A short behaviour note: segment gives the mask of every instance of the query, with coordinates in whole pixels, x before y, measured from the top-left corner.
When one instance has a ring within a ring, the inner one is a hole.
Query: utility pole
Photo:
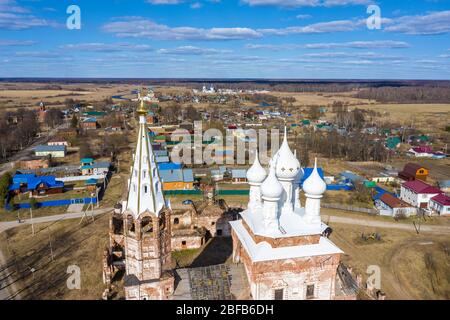
[[[33,218],[33,211],[31,205],[30,207],[30,217],[32,229],[32,234],[34,237],[35,233]]]
[[[54,261],[54,257],[52,245],[51,236],[51,232],[50,227],[48,227],[49,235],[49,244],[51,257],[51,261]]]

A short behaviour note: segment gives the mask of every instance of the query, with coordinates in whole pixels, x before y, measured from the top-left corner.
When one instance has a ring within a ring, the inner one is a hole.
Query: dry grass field
[[[136,88],[136,86],[123,84],[117,85],[103,85],[84,83],[76,84],[58,84],[56,88],[46,88],[47,84],[39,83],[0,83],[0,108],[5,109],[14,110],[20,107],[37,107],[41,100],[50,105],[55,106],[63,106],[65,100],[68,99],[80,100],[92,102],[101,101],[116,95],[126,95]]]
[[[84,222],[80,225],[80,219],[35,225],[36,233],[33,237],[31,233],[31,226],[25,226],[9,230],[1,235],[0,246],[7,260],[14,263],[10,270],[18,288],[22,299],[55,300],[69,299],[92,300],[100,299],[104,288],[102,281],[102,254],[108,243],[108,215],[103,215],[96,218],[95,222]],[[68,277],[67,268],[72,265],[77,265],[81,272],[81,290],[68,290],[66,283]],[[36,270],[33,275],[30,271],[33,267]]]
[[[387,295],[387,299],[399,299],[403,300],[420,299],[450,299],[450,261],[449,257],[450,241],[447,236],[424,234],[417,235],[413,232],[337,224],[331,224],[334,231],[331,238],[345,253],[342,261],[352,267],[355,272],[360,274],[367,280],[366,270],[369,266],[374,265],[379,266],[381,271],[381,288]],[[371,241],[366,242],[360,238],[363,232],[367,234],[374,232],[380,233],[382,238],[381,242]]]

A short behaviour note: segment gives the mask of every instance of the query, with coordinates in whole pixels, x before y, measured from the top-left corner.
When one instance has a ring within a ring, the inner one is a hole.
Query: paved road
[[[10,161],[6,163],[5,163],[0,166],[0,175],[2,175],[6,172],[10,170],[14,167],[14,163],[27,157],[36,146],[47,143],[57,132],[58,130],[63,128],[67,128],[68,124],[68,122],[64,123],[57,127],[53,129],[44,136],[41,137],[35,140],[31,145],[24,149],[16,153],[8,159]]]
[[[338,223],[364,226],[384,228],[404,230],[416,232],[415,228],[413,224],[402,223],[398,222],[376,221],[369,218],[355,218],[336,216],[322,215],[323,220],[330,223]],[[429,232],[437,234],[450,234],[450,226],[428,225],[421,225],[420,232]]]
[[[0,300],[5,300],[12,296],[17,290],[15,284],[10,284],[8,276],[10,273],[8,267],[3,270],[2,266],[6,266],[6,260],[3,254],[0,249]],[[67,220],[80,218],[85,214],[82,212],[80,213],[73,213],[56,215],[36,218],[33,219],[33,223],[37,224],[42,223],[46,223],[50,222]],[[24,220],[20,224],[16,221],[6,222],[0,222],[0,232],[1,233],[9,229],[24,225],[30,225],[32,220],[28,219]],[[114,209],[112,208],[105,208],[103,209],[94,210],[92,214],[95,216],[110,212]],[[90,218],[91,212],[87,212],[87,218]],[[20,299],[20,295],[14,298],[16,299]]]
[[[82,212],[76,213],[67,213],[56,215],[42,217],[34,218],[33,223],[37,224],[57,221],[68,220],[73,219],[80,218],[86,213]],[[0,233],[1,233],[9,229],[24,225],[31,225],[31,219],[25,219],[27,220],[22,220],[20,224],[16,221],[0,222]],[[113,208],[105,208],[103,209],[94,210],[93,213],[94,216],[100,215],[113,210]],[[91,211],[88,211],[87,214],[88,218],[91,215]]]

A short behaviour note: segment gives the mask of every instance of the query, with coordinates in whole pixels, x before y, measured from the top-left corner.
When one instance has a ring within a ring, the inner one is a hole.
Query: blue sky
[[[0,0],[0,77],[57,77],[230,78],[363,79],[450,79],[450,0],[401,0],[397,1],[345,0],[97,0]],[[74,4],[81,8],[81,30],[71,30],[66,27],[67,8]],[[375,3],[381,10],[381,29],[369,30],[366,23],[368,16],[367,7]]]

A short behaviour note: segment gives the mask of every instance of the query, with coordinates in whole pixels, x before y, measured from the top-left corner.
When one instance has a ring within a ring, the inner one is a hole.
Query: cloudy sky
[[[57,0],[0,0],[0,77],[57,77],[228,78],[401,79],[450,79],[450,0],[221,0],[79,0],[75,1]],[[81,30],[67,28],[68,6],[77,4],[81,11]],[[367,19],[373,13],[367,13],[368,5],[377,5],[381,12],[381,25],[379,29],[368,28]]]

